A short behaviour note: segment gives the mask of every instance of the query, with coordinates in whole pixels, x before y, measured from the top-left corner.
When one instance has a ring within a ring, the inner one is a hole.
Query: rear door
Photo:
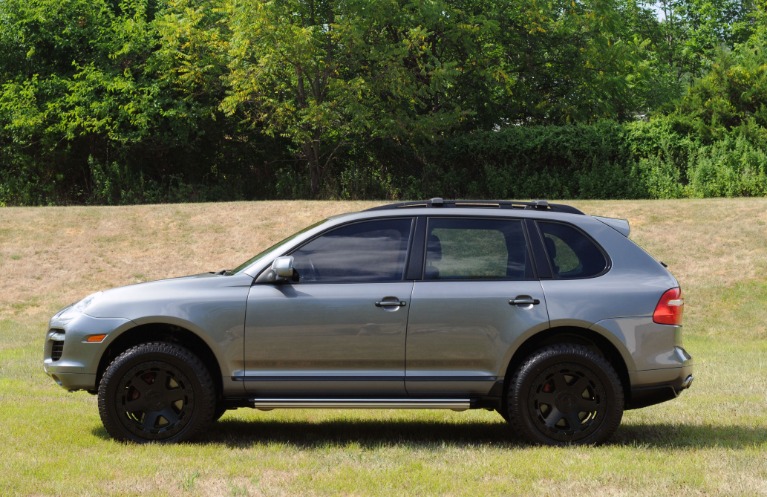
[[[415,281],[409,318],[406,354],[406,390],[413,396],[487,394],[497,381],[502,380],[515,343],[523,336],[545,329],[549,324],[545,298],[540,283],[535,277],[525,226],[521,220],[494,218],[460,218],[432,217],[427,221],[423,280]]]

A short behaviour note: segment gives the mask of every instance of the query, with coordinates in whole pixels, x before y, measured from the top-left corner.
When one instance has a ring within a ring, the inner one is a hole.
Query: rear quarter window
[[[555,278],[566,279],[587,278],[597,276],[605,272],[608,267],[608,260],[603,250],[587,235],[573,226],[561,223],[538,221],[538,226],[544,241],[547,258]]]

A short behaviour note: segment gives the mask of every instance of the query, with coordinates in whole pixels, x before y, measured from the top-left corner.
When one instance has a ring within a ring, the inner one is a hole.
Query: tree
[[[669,68],[675,72],[678,81],[686,82],[693,78],[701,76],[709,67],[710,63],[720,48],[733,48],[736,44],[745,42],[751,34],[755,26],[752,16],[756,8],[753,0],[657,0],[653,6],[660,14],[663,43],[659,44],[658,49]]]
[[[500,44],[504,51],[502,64],[509,78],[508,96],[503,103],[506,121],[518,124],[593,122],[603,118],[625,120],[645,112],[658,99],[652,94],[657,78],[653,64],[651,37],[647,31],[653,28],[650,12],[630,0],[559,0],[554,2],[500,3],[497,15],[501,28]]]
[[[233,92],[224,102],[224,107],[230,114],[239,109],[249,116],[255,129],[270,136],[284,136],[291,140],[300,159],[307,165],[311,195],[318,195],[334,161],[345,149],[379,139],[412,143],[432,139],[462,123],[470,113],[454,90],[461,71],[460,51],[455,49],[463,34],[472,34],[474,26],[461,24],[460,12],[441,2],[380,1],[284,0],[272,2],[248,1],[232,6],[232,41],[229,84]]]
[[[87,65],[104,61],[107,57],[101,50],[100,42],[111,21],[111,12],[103,2],[80,0],[57,1],[49,0],[34,0],[28,1],[8,0],[0,3],[1,32],[0,37],[0,78],[0,140],[5,156],[0,178],[14,185],[14,190],[26,202],[48,201],[57,195],[61,183],[69,183],[63,189],[69,189],[82,180],[82,170],[75,156],[88,145],[82,141],[74,143],[70,140],[73,127],[65,122],[75,114],[62,115],[62,109],[66,107],[71,88],[83,84],[75,78]]]
[[[713,60],[710,70],[702,77],[696,80],[678,106],[677,113],[697,123],[698,131],[705,140],[719,139],[729,132],[740,127],[756,129],[763,145],[767,145],[767,66],[764,62],[767,51],[767,29],[764,22],[760,22],[754,34],[744,43],[736,45],[733,50],[721,49]],[[764,21],[764,11],[756,14]]]

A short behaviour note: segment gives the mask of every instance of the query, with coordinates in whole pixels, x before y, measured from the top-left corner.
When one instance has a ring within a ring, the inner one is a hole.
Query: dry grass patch
[[[30,315],[53,300],[58,305],[77,299],[92,291],[141,281],[234,267],[264,248],[305,226],[332,215],[373,206],[376,202],[333,202],[288,201],[110,207],[0,208],[0,274],[13,285],[6,285],[3,301],[4,313]],[[631,201],[593,201],[572,203],[588,213],[627,218],[632,224],[632,238],[654,255],[668,264],[686,289],[740,285],[761,278],[767,271],[767,199],[736,199],[731,200]]]
[[[251,202],[207,204],[161,205],[92,208],[86,207],[0,208],[1,239],[0,244],[0,273],[5,281],[14,282],[6,286],[0,309],[3,315],[31,315],[76,300],[101,289],[143,281],[235,267],[263,249],[307,225],[332,215],[373,205],[369,203],[352,203],[292,201],[288,202]]]
[[[709,199],[703,200],[578,202],[574,204],[588,213],[627,218],[632,224],[631,238],[658,259],[668,264],[669,268],[681,283],[686,298],[685,323],[688,332],[719,338],[761,340],[767,339],[767,232],[767,198],[748,198],[744,199]]]
[[[763,198],[739,199],[674,200],[664,201],[598,201],[573,203],[588,213],[629,219],[632,229],[631,237],[657,258],[664,261],[685,286],[694,288],[716,285],[730,286],[754,279],[762,281],[767,273],[767,199]]]
[[[611,444],[597,448],[543,448],[521,445],[512,438],[499,416],[493,412],[279,410],[267,413],[243,409],[225,415],[200,442],[173,446],[120,444],[108,439],[99,419],[94,396],[65,393],[42,373],[41,353],[47,319],[61,306],[101,289],[148,280],[231,268],[298,229],[328,216],[376,205],[370,202],[258,202],[120,207],[0,208],[0,272],[4,286],[0,304],[0,458],[7,464],[0,478],[0,495],[231,496],[290,495],[508,495],[679,496],[767,496],[767,242],[767,199],[572,202],[589,213],[630,219],[633,239],[669,266],[686,291],[685,340],[696,361],[696,383],[676,401],[627,413]]]

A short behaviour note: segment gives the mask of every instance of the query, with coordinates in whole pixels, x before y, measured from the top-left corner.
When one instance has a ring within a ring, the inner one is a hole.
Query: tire
[[[214,422],[215,422],[219,421],[222,416],[226,413],[228,409],[221,403],[220,403],[216,405],[216,406],[212,420]]]
[[[508,385],[506,395],[509,422],[513,430],[530,442],[547,445],[596,445],[605,442],[619,426],[623,414],[624,398],[622,386],[612,365],[604,358],[585,346],[565,344],[545,347],[532,354],[513,375]]]
[[[122,353],[107,368],[99,384],[98,395],[99,413],[103,424],[109,435],[118,440],[142,443],[149,442],[179,442],[191,439],[212,423],[216,404],[216,390],[208,370],[199,358],[187,349],[174,344],[157,342],[138,345]]]
[[[497,408],[496,411],[506,422],[509,422],[508,411],[503,408]]]

